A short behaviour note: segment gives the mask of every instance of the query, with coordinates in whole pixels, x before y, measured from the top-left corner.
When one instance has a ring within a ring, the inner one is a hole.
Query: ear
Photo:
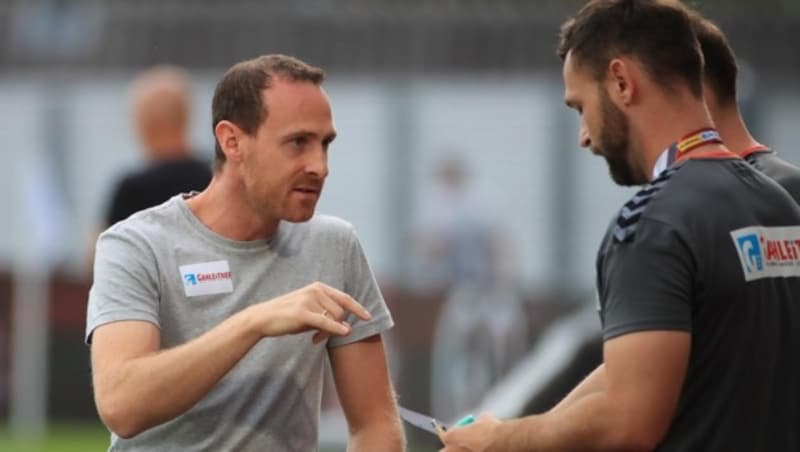
[[[627,106],[632,103],[637,93],[638,88],[634,68],[630,61],[620,58],[615,58],[609,62],[607,78],[607,82],[609,93],[619,101],[623,105]]]
[[[215,127],[214,132],[221,149],[225,155],[227,161],[237,162],[241,162],[243,158],[242,139],[245,134],[237,125],[227,120],[221,120]]]

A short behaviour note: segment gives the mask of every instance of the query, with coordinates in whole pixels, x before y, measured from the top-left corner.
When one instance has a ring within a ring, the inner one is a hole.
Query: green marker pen
[[[470,414],[457,421],[454,425],[454,427],[460,427],[468,425],[474,422],[475,420],[474,415]]]

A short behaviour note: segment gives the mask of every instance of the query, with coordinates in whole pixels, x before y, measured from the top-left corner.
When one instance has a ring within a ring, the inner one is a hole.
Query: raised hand
[[[320,282],[316,282],[299,289],[268,301],[251,306],[249,315],[256,322],[255,328],[264,337],[294,334],[312,330],[319,330],[312,339],[316,344],[331,335],[348,335],[351,329],[349,324],[343,320],[349,311],[362,320],[369,320],[371,317],[368,311],[346,293]]]

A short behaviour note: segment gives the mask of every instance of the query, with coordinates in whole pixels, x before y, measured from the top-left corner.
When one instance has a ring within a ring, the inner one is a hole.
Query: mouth
[[[306,196],[311,196],[318,197],[321,191],[321,187],[303,186],[299,187],[292,188],[292,193],[297,193]]]

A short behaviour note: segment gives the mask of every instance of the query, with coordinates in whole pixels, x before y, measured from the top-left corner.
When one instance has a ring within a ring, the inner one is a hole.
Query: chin
[[[314,215],[314,209],[308,209],[310,210],[302,209],[304,210],[291,212],[286,214],[282,219],[289,222],[298,223],[305,222],[310,220]]]
[[[625,161],[614,160],[606,157],[610,175],[612,179],[617,185],[624,186],[638,186],[646,184],[649,182],[649,178],[645,175],[637,171]]]
[[[647,184],[649,180],[645,178],[628,171],[623,172],[619,171],[615,171],[612,169],[610,173],[612,179],[617,185],[629,187],[632,186],[638,186]]]

